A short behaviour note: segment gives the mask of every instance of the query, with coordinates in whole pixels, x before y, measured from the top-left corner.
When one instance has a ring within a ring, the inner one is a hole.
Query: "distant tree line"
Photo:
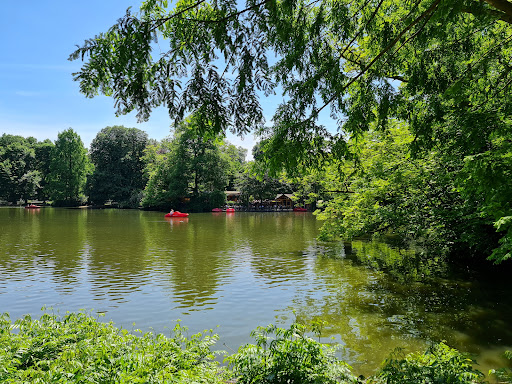
[[[87,151],[77,133],[70,129],[60,133],[55,143],[5,134],[0,137],[0,199],[10,203],[33,199],[50,201],[56,206],[85,204],[100,205],[113,201],[118,207],[163,210],[172,208],[194,212],[207,211],[226,204],[226,190],[239,190],[241,195],[240,204],[274,199],[278,193],[293,193],[298,204],[320,209],[318,213],[323,222],[320,239],[349,239],[362,236],[394,236],[407,245],[413,244],[435,255],[485,256],[498,263],[511,257],[512,235],[510,142],[505,140],[496,141],[504,150],[491,156],[454,156],[452,151],[446,151],[454,139],[447,138],[439,147],[412,155],[410,149],[415,138],[406,122],[392,122],[385,131],[375,126],[367,132],[348,141],[351,157],[327,156],[322,163],[314,166],[301,164],[296,168],[276,171],[268,162],[268,140],[261,140],[253,149],[253,161],[245,161],[247,151],[226,141],[221,133],[215,134],[192,116],[174,127],[172,135],[160,141],[149,139],[146,133],[137,129],[118,126],[104,128],[97,135]]]
[[[0,137],[0,199],[10,203],[16,203],[21,200],[27,202],[30,198],[45,201],[51,199],[55,205],[75,205],[79,203],[82,197],[86,180],[92,169],[87,153],[79,136],[71,128],[60,133],[55,143],[48,140],[39,142],[33,137],[25,138],[20,136],[4,134]]]
[[[220,135],[202,134],[193,116],[174,127],[171,136],[159,141],[149,139],[147,134],[139,129],[116,126],[103,128],[92,141],[89,150],[85,148],[80,136],[71,128],[59,133],[56,141],[45,140],[41,142],[32,137],[3,134],[0,138],[0,200],[12,204],[35,200],[51,202],[54,206],[75,206],[86,204],[97,206],[113,203],[122,208],[139,208],[166,210],[172,208],[193,211],[204,211],[227,204],[225,190],[241,190],[244,205],[252,199],[273,199],[277,193],[292,193],[294,186],[282,177],[260,176],[253,162],[246,162],[247,150],[229,143]]]

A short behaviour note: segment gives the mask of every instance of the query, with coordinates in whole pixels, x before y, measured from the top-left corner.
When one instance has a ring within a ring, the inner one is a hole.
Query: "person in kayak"
[[[171,216],[174,214],[174,210],[172,208],[169,213]]]

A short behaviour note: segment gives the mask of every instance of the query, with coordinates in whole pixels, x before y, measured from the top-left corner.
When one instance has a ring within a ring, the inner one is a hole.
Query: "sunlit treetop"
[[[200,1],[181,0],[172,5],[163,0],[146,0],[136,14],[129,11],[106,32],[86,41],[69,58],[84,60],[81,70],[74,75],[82,93],[89,97],[102,94],[114,97],[117,114],[125,114],[135,110],[140,121],[148,119],[153,108],[164,105],[177,123],[192,112],[198,120],[198,128],[218,133],[228,130],[241,135],[254,131],[266,139],[265,151],[270,166],[292,168],[303,162],[312,164],[326,155],[344,156],[347,150],[346,139],[365,132],[372,123],[384,130],[389,119],[408,121],[415,138],[412,145],[417,149],[429,148],[440,143],[463,155],[479,152],[510,130],[512,67],[512,3],[506,0],[462,1],[430,0],[248,0],[243,4],[232,0]],[[270,123],[264,120],[260,98],[276,92],[283,96]],[[318,124],[318,114],[327,109],[337,124],[337,132],[331,132]]]

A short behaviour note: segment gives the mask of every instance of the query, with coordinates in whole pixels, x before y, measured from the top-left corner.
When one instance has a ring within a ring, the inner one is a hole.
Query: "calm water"
[[[404,254],[381,243],[354,242],[350,245],[322,243],[315,240],[319,224],[310,213],[278,213],[192,214],[186,219],[164,219],[163,213],[119,210],[42,209],[38,211],[3,207],[0,211],[0,312],[9,312],[13,319],[27,313],[39,317],[41,306],[46,305],[62,312],[83,309],[103,312],[119,326],[168,333],[178,318],[193,332],[213,328],[221,337],[217,347],[230,350],[251,341],[249,332],[258,326],[273,323],[286,326],[297,317],[299,321],[327,320],[324,336],[332,337],[346,347],[341,356],[353,366],[356,373],[370,374],[395,347],[403,347],[408,351],[425,349],[431,340],[445,340],[452,346],[478,355],[481,370],[506,365],[499,355],[506,349],[512,349],[512,296],[509,282],[505,279],[471,279],[471,274],[452,274],[433,262],[414,266],[400,264]],[[372,257],[381,260],[379,268],[408,271],[402,275],[371,268],[361,260]]]

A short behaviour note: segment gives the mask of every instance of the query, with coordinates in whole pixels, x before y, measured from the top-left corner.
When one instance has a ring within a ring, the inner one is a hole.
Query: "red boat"
[[[227,208],[226,211],[228,213],[234,213],[235,211],[235,209],[233,208]]]
[[[305,208],[300,207],[297,207],[293,208],[293,211],[296,212],[307,212],[307,209]]]
[[[25,206],[25,209],[37,209],[41,208],[40,206],[32,204]]]
[[[187,213],[182,213],[178,211],[176,211],[171,214],[172,213],[168,213],[164,216],[167,217],[187,217],[190,215]]]
[[[222,212],[224,211],[220,208],[216,208],[212,209],[212,212]]]

